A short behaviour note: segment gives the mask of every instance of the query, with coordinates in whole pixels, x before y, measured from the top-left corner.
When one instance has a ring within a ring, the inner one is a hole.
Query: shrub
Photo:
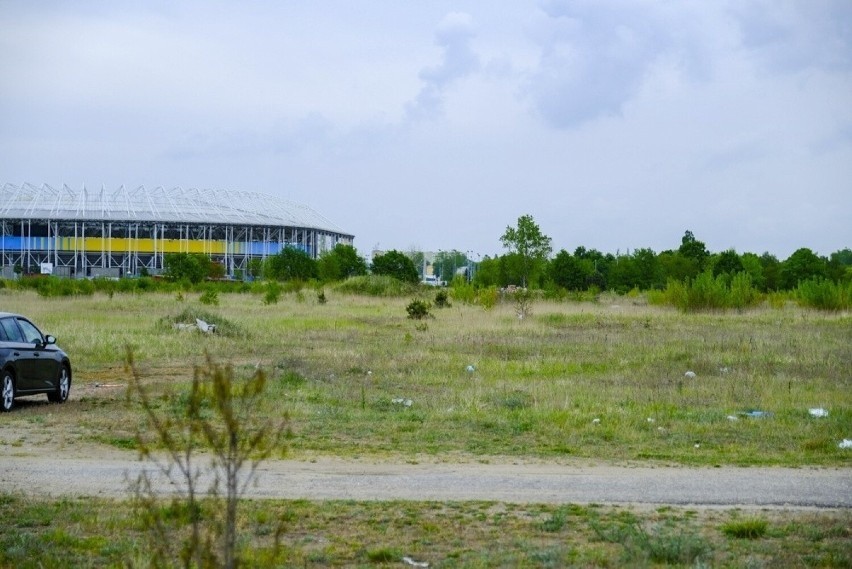
[[[479,290],[476,297],[476,302],[481,305],[484,309],[489,310],[496,306],[499,299],[499,292],[496,287],[493,286],[485,288]]]
[[[817,277],[799,283],[798,287],[794,290],[794,295],[800,305],[823,310],[830,310],[837,311],[849,309],[852,298],[852,283],[836,283],[830,280]]]
[[[475,302],[477,293],[473,285],[464,281],[456,282],[454,281],[450,290],[451,297],[455,300],[467,304],[472,304]]]
[[[449,301],[449,296],[447,292],[443,290],[436,292],[435,299],[435,306],[438,308],[444,308],[452,306]]]
[[[406,296],[415,293],[418,287],[409,283],[404,283],[390,276],[374,275],[352,277],[341,283],[335,287],[338,292],[352,294],[359,294],[380,297],[395,297]]]
[[[215,306],[219,304],[218,292],[213,289],[206,289],[202,294],[199,299],[202,304],[210,306],[211,305]]]
[[[281,285],[274,281],[269,281],[266,286],[264,298],[263,303],[267,305],[277,304],[279,302],[282,290]]]
[[[425,301],[417,299],[415,299],[410,302],[406,308],[408,314],[408,318],[419,320],[433,316],[430,314],[431,304]]]

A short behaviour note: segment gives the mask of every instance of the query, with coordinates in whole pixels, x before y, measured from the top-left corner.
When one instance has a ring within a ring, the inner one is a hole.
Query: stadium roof
[[[351,236],[314,210],[304,205],[258,193],[232,190],[186,189],[176,187],[168,190],[160,186],[147,190],[143,185],[131,190],[122,186],[115,190],[90,190],[85,187],[78,191],[64,185],[60,190],[45,184],[39,187],[26,183],[21,186],[6,183],[0,191],[0,218],[12,219],[67,220],[119,222],[138,221],[176,223],[220,224],[266,226],[286,226],[310,228]]]

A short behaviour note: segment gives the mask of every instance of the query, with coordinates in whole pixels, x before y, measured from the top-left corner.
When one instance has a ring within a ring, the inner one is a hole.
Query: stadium
[[[26,183],[21,186],[6,183],[0,192],[0,267],[3,278],[11,278],[17,273],[37,273],[79,278],[136,276],[162,273],[164,257],[171,253],[195,253],[208,255],[212,260],[223,265],[228,276],[237,277],[246,274],[250,260],[276,254],[286,247],[300,248],[314,258],[339,243],[351,245],[354,238],[308,206],[262,194],[242,191],[146,187],[90,190],[85,187],[77,191],[65,185],[59,190],[45,184],[39,187]]]

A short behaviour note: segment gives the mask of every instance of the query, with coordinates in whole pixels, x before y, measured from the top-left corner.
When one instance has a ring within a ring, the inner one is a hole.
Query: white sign
[[[53,263],[52,263],[46,262],[48,263],[41,263],[40,266],[40,270],[41,274],[45,274],[50,275],[53,273]]]

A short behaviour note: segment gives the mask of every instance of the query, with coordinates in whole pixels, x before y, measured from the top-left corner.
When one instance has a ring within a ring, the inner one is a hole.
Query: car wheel
[[[0,385],[0,412],[6,412],[11,410],[14,404],[14,379],[10,371],[4,371],[2,375],[2,382]]]
[[[70,374],[67,366],[63,365],[61,369],[56,389],[54,392],[48,393],[48,398],[50,402],[58,403],[62,403],[66,401],[70,392]]]

